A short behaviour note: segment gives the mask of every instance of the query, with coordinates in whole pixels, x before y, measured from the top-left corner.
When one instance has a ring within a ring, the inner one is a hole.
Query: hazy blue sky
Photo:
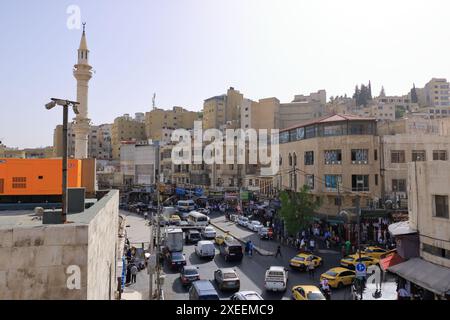
[[[61,122],[62,112],[57,110],[46,111],[43,106],[52,97],[76,99],[76,83],[72,73],[81,32],[66,28],[68,6],[74,4],[80,6],[82,19],[87,22],[87,40],[91,51],[90,62],[96,72],[90,83],[89,114],[95,124],[105,123],[124,113],[144,112],[150,109],[153,92],[157,92],[157,106],[164,108],[180,105],[192,110],[200,110],[204,99],[224,92],[231,85],[252,99],[276,96],[282,101],[290,101],[295,94],[327,89],[328,96],[353,92],[354,86],[370,79],[376,94],[384,84],[387,94],[405,94],[414,82],[421,87],[432,77],[450,77],[450,3],[445,0],[410,1],[282,0],[195,0],[125,1],[1,0],[0,5],[0,25],[2,46],[0,52],[0,140],[9,146],[29,147],[51,145],[54,127]]]

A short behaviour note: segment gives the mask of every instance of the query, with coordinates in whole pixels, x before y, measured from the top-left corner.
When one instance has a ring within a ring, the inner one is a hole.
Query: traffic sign
[[[362,263],[358,263],[355,268],[356,270],[356,277],[365,277],[366,275],[366,266]]]

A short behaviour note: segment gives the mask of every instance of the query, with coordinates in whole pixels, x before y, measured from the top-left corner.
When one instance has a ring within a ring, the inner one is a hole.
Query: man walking
[[[309,274],[309,277],[313,279],[314,279],[315,269],[314,262],[311,260],[308,264],[307,266]]]
[[[311,253],[314,253],[315,246],[315,242],[314,238],[311,238],[309,242],[309,245]]]
[[[254,247],[252,241],[249,241],[249,254],[250,258],[252,256]]]
[[[131,283],[136,283],[136,278],[138,271],[138,267],[137,269],[136,265],[133,265],[131,268]]]
[[[281,248],[280,244],[279,246],[278,244],[277,250],[275,255],[276,259],[278,256],[282,257]]]

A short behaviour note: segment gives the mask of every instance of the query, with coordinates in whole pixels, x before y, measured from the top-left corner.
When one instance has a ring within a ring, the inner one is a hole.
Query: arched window
[[[279,159],[279,164],[281,167],[282,163],[282,158],[280,154]]]
[[[297,160],[296,153],[294,153],[293,158],[293,165],[296,166],[297,166]]]
[[[289,166],[292,166],[292,156],[293,155],[289,154]]]

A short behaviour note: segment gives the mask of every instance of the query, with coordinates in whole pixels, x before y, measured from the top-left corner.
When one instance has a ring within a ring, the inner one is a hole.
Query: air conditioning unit
[[[364,162],[363,160],[363,164],[367,164],[368,162],[366,159]]]
[[[356,164],[356,161],[352,161],[352,164]]]
[[[358,164],[361,164],[362,162],[363,161],[358,161]]]

